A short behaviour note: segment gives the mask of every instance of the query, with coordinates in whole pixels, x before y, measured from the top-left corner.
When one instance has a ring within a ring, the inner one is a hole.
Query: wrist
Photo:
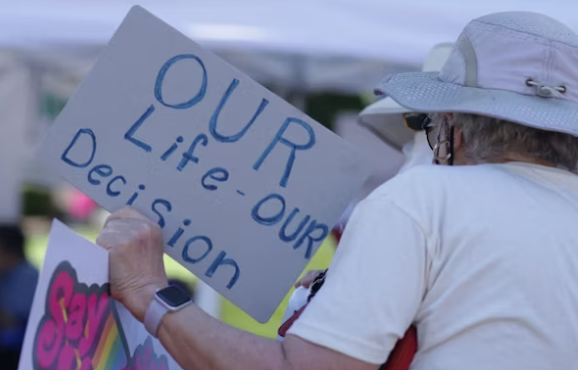
[[[166,287],[169,285],[167,282],[158,282],[149,284],[142,287],[137,291],[129,296],[124,303],[125,307],[132,313],[135,318],[141,322],[144,322],[145,314],[149,306],[153,300],[157,291]]]
[[[193,303],[182,309],[178,311],[173,312],[169,312],[163,316],[160,322],[157,333],[157,338],[168,337],[170,333],[174,333],[176,327],[180,326],[180,322],[183,322],[183,315],[190,315],[195,312],[202,312],[197,305]]]

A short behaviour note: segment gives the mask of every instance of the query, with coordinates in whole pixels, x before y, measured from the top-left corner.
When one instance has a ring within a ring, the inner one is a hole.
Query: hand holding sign
[[[111,293],[112,297],[123,304],[139,321],[143,322],[146,310],[157,290],[166,287],[168,283],[163,264],[163,243],[161,231],[158,225],[154,223],[137,211],[129,207],[125,207],[109,217],[103,230],[97,240],[97,244],[109,250]]]
[[[39,152],[40,159],[108,210],[115,211],[130,204],[158,224],[162,230],[166,253],[259,321],[264,322],[269,318],[369,174],[370,166],[353,147],[241,73],[141,8],[134,7],[116,33],[94,67],[65,107]]]

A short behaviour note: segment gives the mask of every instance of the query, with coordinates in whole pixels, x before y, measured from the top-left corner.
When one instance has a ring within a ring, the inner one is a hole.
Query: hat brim
[[[408,109],[403,107],[391,98],[387,97],[379,100],[371,104],[361,111],[360,116],[370,115],[385,114],[402,114],[410,111]]]
[[[403,107],[390,98],[384,98],[366,107],[359,115],[358,123],[368,129],[380,139],[392,147],[400,151],[405,144],[413,139],[413,131],[405,126],[403,121],[402,114],[410,111]]]
[[[387,77],[378,88],[380,92],[390,97],[400,105],[412,111],[429,113],[434,112],[454,112],[478,114],[501,119],[544,130],[561,132],[578,136],[578,103],[568,100],[527,95],[503,90],[487,89],[465,86],[441,81],[438,77],[439,72],[413,72],[396,74]]]

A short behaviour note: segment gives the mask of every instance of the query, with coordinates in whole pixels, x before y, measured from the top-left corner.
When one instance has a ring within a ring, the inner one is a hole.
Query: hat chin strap
[[[441,141],[439,139],[442,133],[443,125],[447,125],[447,122],[439,126],[439,132],[437,136],[438,142],[434,145],[433,150],[433,163],[439,165],[445,164],[451,166],[453,165],[454,155],[454,130],[452,126],[448,125],[447,128],[448,132],[443,133],[447,138]],[[442,156],[439,155],[440,151],[444,147],[446,153]]]
[[[532,79],[528,79],[525,85],[537,87],[537,95],[541,97],[550,98],[562,98],[562,94],[567,90],[564,86],[551,86],[543,85],[536,81]]]
[[[451,143],[448,139],[438,143],[434,146],[433,151],[434,156],[433,159],[433,163],[438,165],[443,164],[447,164],[452,165],[452,157],[451,150],[444,156],[439,156],[439,149],[445,145],[448,145],[449,150],[451,147]]]

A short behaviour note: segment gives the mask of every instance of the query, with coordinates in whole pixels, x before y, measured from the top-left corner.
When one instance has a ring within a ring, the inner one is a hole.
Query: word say
[[[100,341],[106,340],[106,335],[102,335],[107,321],[114,321],[111,310],[107,285],[100,286],[94,285],[90,287],[77,283],[76,274],[69,263],[63,263],[57,269],[54,274],[48,290],[45,315],[38,329],[35,342],[35,366],[37,370],[62,369],[76,369],[79,363],[81,369],[92,369],[104,360],[95,352]]]
[[[110,287],[108,281],[108,252],[85,239],[58,221],[54,221],[51,229],[45,257],[27,326],[19,364],[19,370],[179,370],[180,368],[157,340],[151,337],[140,322],[136,319],[118,302],[110,296]]]

